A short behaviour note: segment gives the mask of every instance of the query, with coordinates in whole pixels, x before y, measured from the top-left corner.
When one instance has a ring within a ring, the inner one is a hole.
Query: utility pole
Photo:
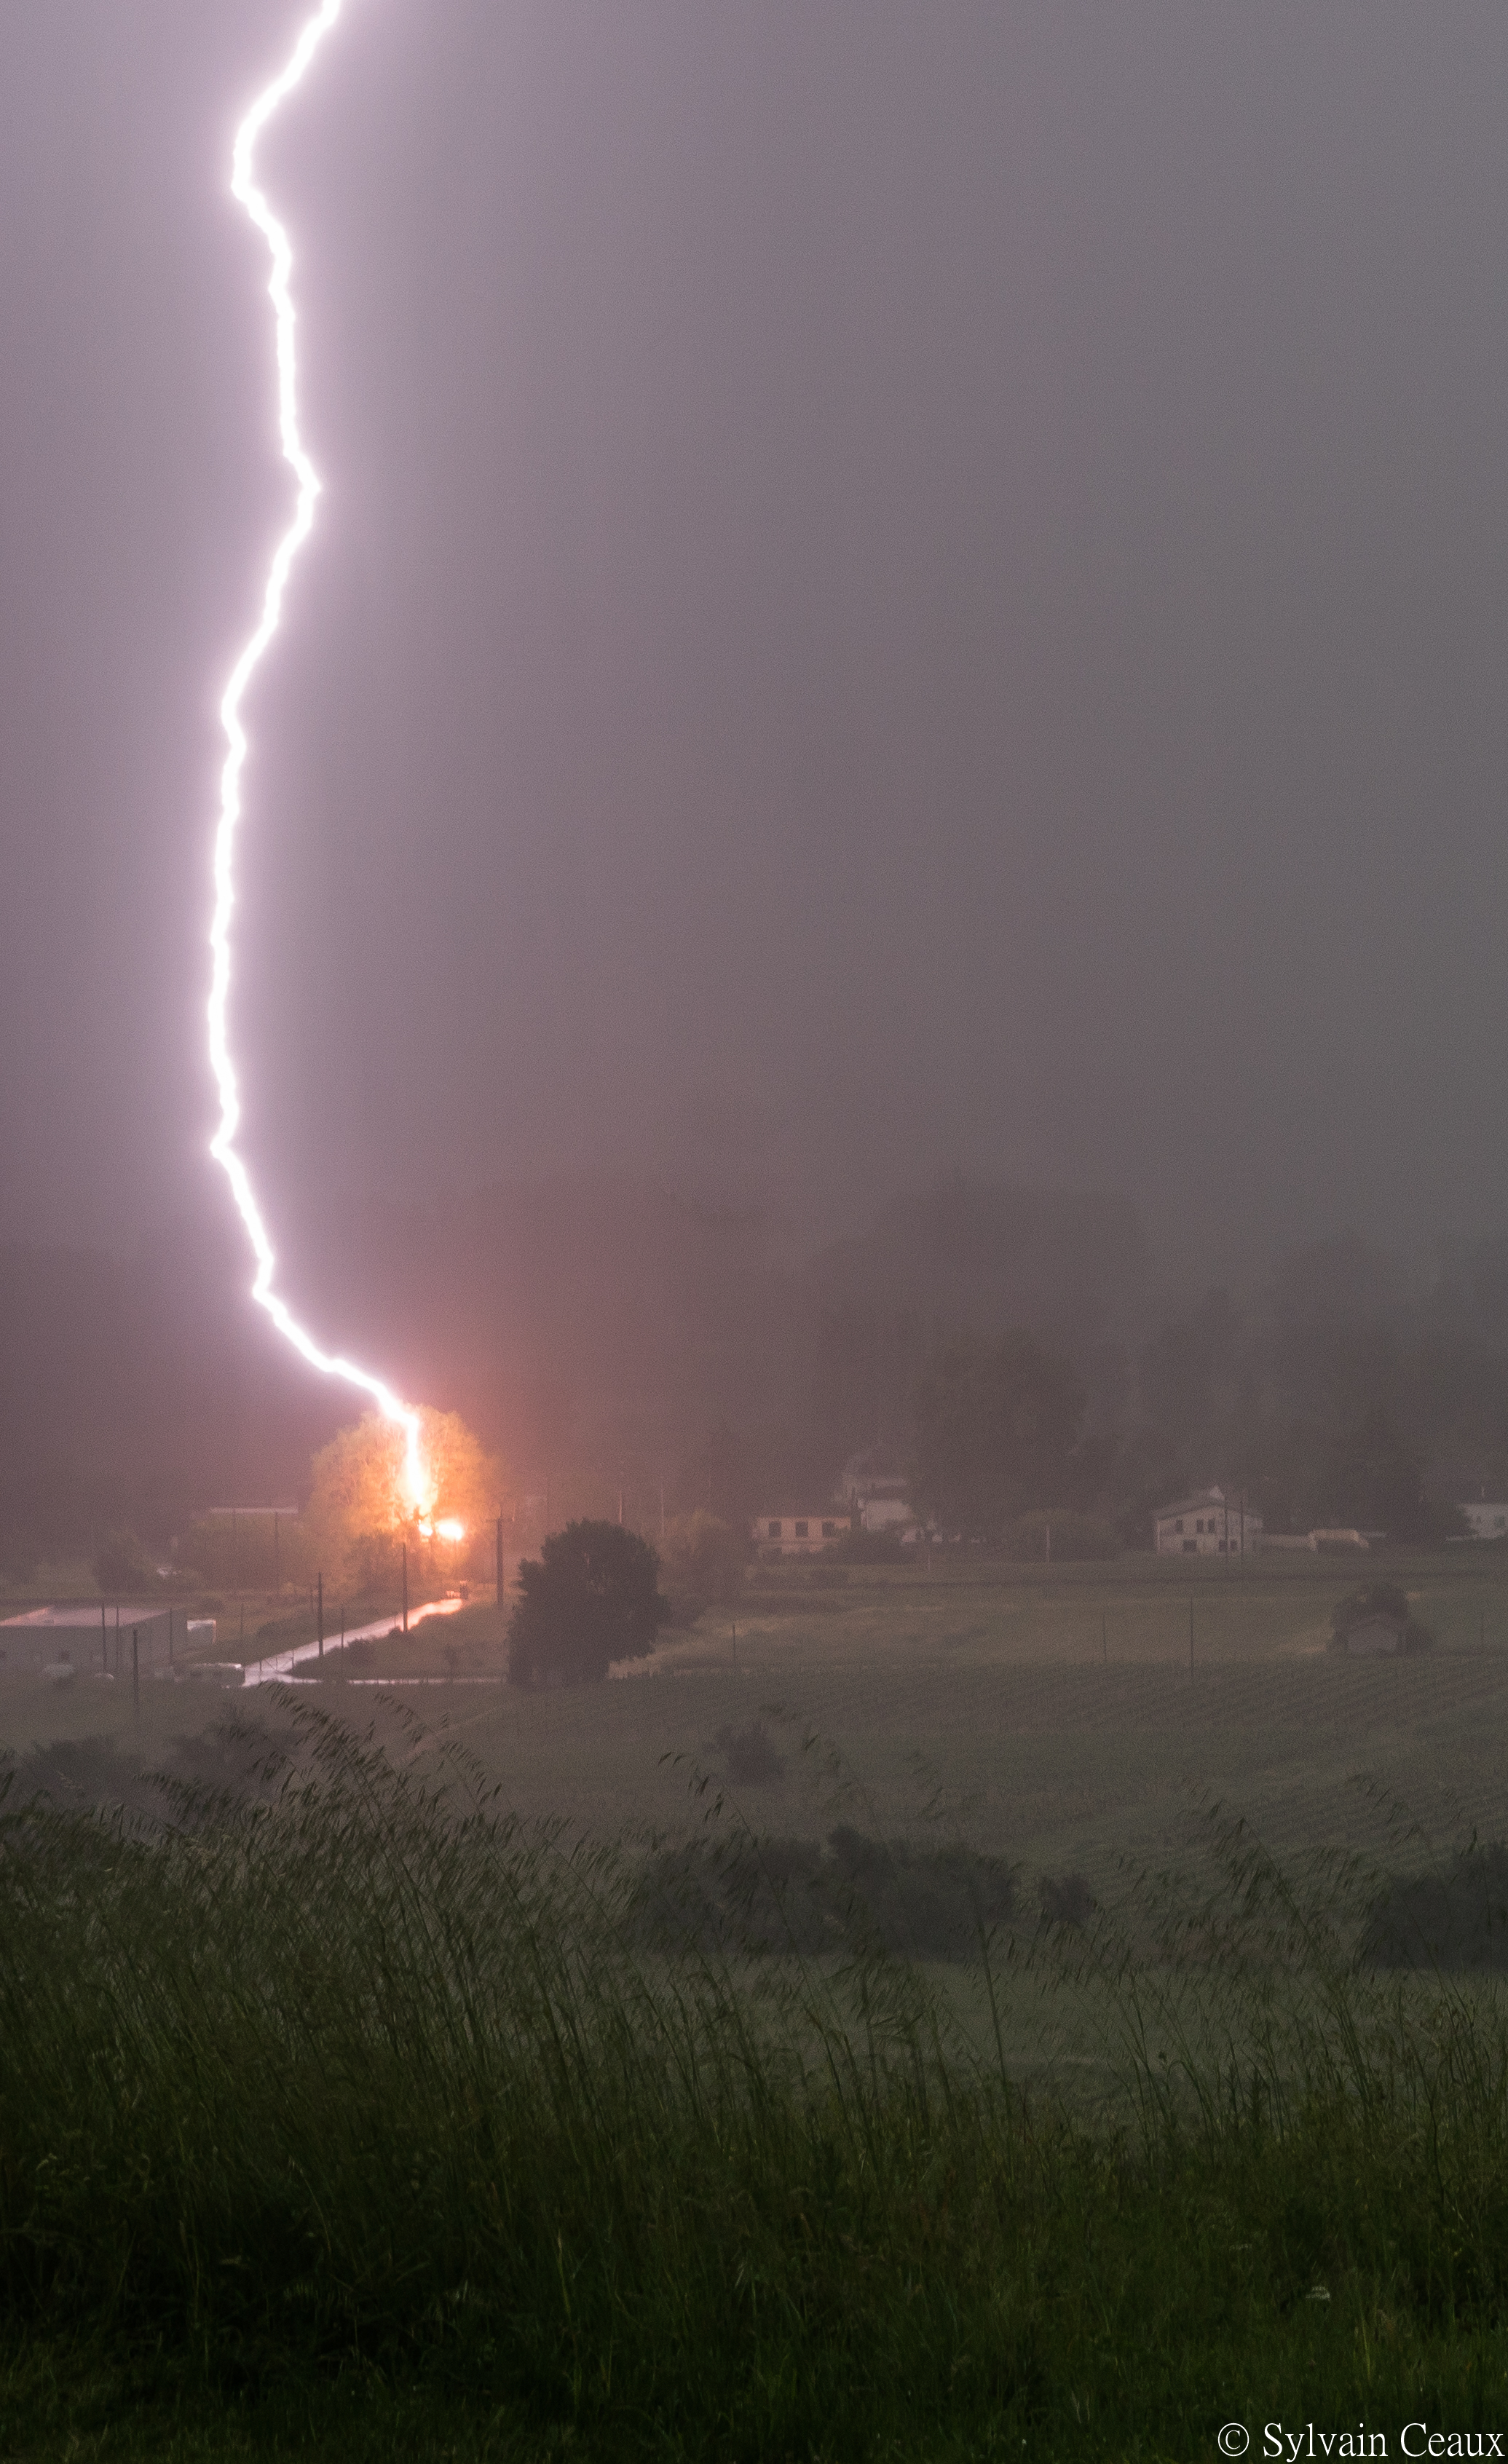
[[[274,1509],[273,1518],[274,1547],[274,1591],[279,1601],[281,1595],[280,1563],[279,1516]]]
[[[233,1507],[231,1512],[232,1533],[232,1576],[234,1596],[240,1597],[238,1541],[238,1523],[236,1510]]]
[[[503,1518],[500,1512],[496,1517],[495,1535],[496,1600],[499,1613],[503,1611],[505,1591],[503,1528]]]
[[[102,1673],[108,1675],[109,1665],[106,1617],[105,1605],[101,1599],[100,1608],[101,1640],[101,1656]]]
[[[618,1514],[617,1519],[620,1527],[623,1526],[624,1516],[624,1495],[623,1484],[621,1479],[618,1493]]]
[[[404,1637],[408,1632],[408,1566],[406,1541],[403,1545],[403,1600],[402,1624]]]
[[[324,1655],[324,1632],[322,1588],[322,1570],[317,1574],[317,1656],[321,1664]]]
[[[134,1626],[131,1631],[133,1704],[133,1716],[139,1718],[139,1629]]]

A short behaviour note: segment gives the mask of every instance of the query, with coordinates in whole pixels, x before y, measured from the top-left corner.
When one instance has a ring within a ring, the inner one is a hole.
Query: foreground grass
[[[1118,2117],[1076,2117],[961,2053],[910,1970],[860,1957],[840,1973],[632,1951],[628,1875],[612,1859],[522,1834],[452,1772],[442,1793],[305,1712],[297,1767],[260,1774],[260,1801],[178,1799],[151,1829],[14,1809],[0,1816],[0,2439],[6,2454],[679,2457],[1207,2456],[1221,2423],[1279,2420],[1396,2432],[1410,2419],[1460,2431],[1508,2427],[1508,2031],[1495,1997],[1369,1986],[1250,1862],[1236,1880],[1243,1905],[1278,1908],[1257,1963],[1194,1910],[1177,1992],[1128,1969],[1115,1983],[1127,2101]]]

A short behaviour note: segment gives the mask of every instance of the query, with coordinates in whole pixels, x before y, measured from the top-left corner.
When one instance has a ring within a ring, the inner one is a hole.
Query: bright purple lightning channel
[[[233,667],[219,708],[227,745],[213,848],[214,901],[209,933],[212,968],[208,1012],[209,1056],[219,1093],[220,1118],[209,1151],[227,1176],[256,1262],[251,1295],[307,1363],[368,1394],[385,1418],[404,1430],[404,1483],[411,1509],[425,1517],[432,1510],[432,1486],[423,1456],[420,1414],[376,1375],[344,1356],[325,1352],[299,1323],[274,1287],[275,1256],[236,1137],[241,1120],[239,1083],[229,1042],[227,1015],[230,988],[235,844],[243,813],[243,779],[250,746],[241,712],[247,692],[279,627],[290,574],[312,527],[321,482],[303,443],[298,415],[292,245],[254,176],[255,148],[270,121],[301,84],[317,52],[339,19],[344,0],[324,0],[301,30],[285,65],[256,98],[236,129],[230,190],[267,244],[272,262],[268,290],[273,310],[280,449],[297,485],[293,515],[272,556],[258,621]]]

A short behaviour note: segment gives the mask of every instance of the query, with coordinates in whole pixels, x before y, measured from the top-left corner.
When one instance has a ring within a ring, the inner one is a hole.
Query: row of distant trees
[[[1308,1463],[1302,1503],[1310,1520],[1385,1530],[1404,1541],[1435,1544],[1463,1527],[1453,1502],[1432,1492],[1422,1461],[1379,1404],[1349,1427],[1326,1432],[1300,1426],[1250,1435],[1243,1454],[1230,1442],[1191,1463],[1156,1426],[1119,1439],[1088,1428],[1088,1389],[1073,1366],[1022,1330],[989,1344],[956,1342],[925,1370],[914,1395],[908,1461],[913,1503],[931,1527],[960,1538],[1045,1553],[1055,1525],[1060,1554],[1104,1554],[1121,1540],[1144,1546],[1152,1510],[1178,1484],[1217,1474],[1280,1528],[1285,1516],[1271,1467],[1277,1462],[1288,1502],[1298,1493],[1294,1466]],[[438,1540],[423,1529],[402,1494],[402,1434],[375,1416],[339,1435],[315,1457],[307,1508],[281,1536],[275,1568],[284,1580],[309,1582],[317,1571],[344,1597],[391,1594],[406,1549],[410,1582],[418,1587],[490,1569],[493,1517],[510,1511],[513,1477],[454,1414],[425,1414],[425,1447],[437,1485],[432,1518],[465,1525],[465,1546]],[[663,1539],[667,1614],[673,1620],[732,1594],[747,1549],[748,1515],[737,1503],[723,1516],[702,1508],[674,1518]],[[265,1518],[234,1532],[227,1523],[200,1525],[185,1542],[181,1563],[213,1588],[271,1583],[275,1540]],[[156,1579],[149,1553],[127,1528],[110,1528],[97,1551],[97,1573],[105,1590],[139,1589]],[[570,1528],[609,1529],[581,1519]]]
[[[912,1450],[914,1502],[943,1529],[973,1539],[998,1540],[1022,1517],[1054,1506],[1099,1517],[1134,1544],[1145,1545],[1151,1515],[1178,1487],[1220,1477],[1229,1489],[1245,1492],[1275,1529],[1336,1525],[1381,1530],[1406,1542],[1432,1545],[1466,1529],[1457,1506],[1431,1486],[1422,1451],[1410,1446],[1385,1407],[1376,1403],[1338,1429],[1296,1421],[1211,1430],[1202,1458],[1155,1424],[1116,1436],[1086,1431],[1087,1392],[1071,1365],[1019,1331],[990,1345],[955,1345],[924,1375],[916,1396]]]
[[[1144,1542],[1154,1507],[1212,1480],[1245,1490],[1272,1530],[1355,1524],[1423,1541],[1447,1536],[1455,1496],[1508,1495],[1508,1241],[1441,1247],[1429,1261],[1397,1261],[1350,1237],[1298,1250],[1279,1261],[1270,1283],[1241,1298],[1216,1288],[1134,1344],[1113,1340],[1092,1309],[1035,1326],[1036,1360],[1022,1338],[947,1344],[923,1312],[860,1298],[832,1307],[821,1330],[813,1405],[833,1460],[878,1436],[917,1467],[919,1487],[954,1522],[997,1523],[1008,1507],[991,1485],[1000,1476],[1018,1505],[1077,1504],[1109,1519],[1127,1541]],[[965,1436],[976,1472],[948,1461],[951,1436]],[[993,1428],[997,1466],[986,1474],[975,1436]]]
[[[846,1456],[879,1439],[911,1476],[915,1501],[936,1527],[1006,1546],[1034,1516],[1067,1539],[1066,1515],[1086,1517],[1129,1545],[1145,1545],[1154,1507],[1213,1479],[1246,1494],[1272,1531],[1336,1523],[1389,1531],[1408,1541],[1439,1541],[1457,1524],[1453,1502],[1480,1485],[1508,1495],[1508,1246],[1475,1249],[1425,1288],[1398,1278],[1365,1243],[1340,1242],[1285,1260],[1269,1291],[1243,1304],[1217,1290],[1126,1353],[1075,1326],[947,1341],[915,1311],[834,1302],[819,1332],[807,1407],[770,1424],[719,1425],[677,1465],[659,1452],[628,1474],[628,1518],[658,1537],[662,1493],[672,1541],[696,1508],[738,1533],[757,1511],[828,1498]],[[300,1582],[319,1572],[351,1595],[391,1590],[405,1545],[414,1581],[489,1569],[492,1518],[506,1514],[511,1537],[534,1536],[519,1509],[526,1484],[449,1413],[426,1416],[427,1444],[443,1474],[435,1512],[466,1523],[474,1555],[428,1540],[395,1501],[398,1434],[379,1421],[339,1435],[315,1457],[312,1490],[295,1531],[281,1530],[278,1573]],[[274,1537],[265,1525],[201,1524],[186,1533],[182,1507],[140,1485],[15,1451],[0,1469],[0,1564],[22,1573],[43,1556],[92,1545],[119,1591],[145,1585],[176,1530],[182,1561],[215,1590],[272,1582]],[[564,1438],[555,1463],[555,1520],[590,1518],[618,1485],[619,1454],[606,1470]]]

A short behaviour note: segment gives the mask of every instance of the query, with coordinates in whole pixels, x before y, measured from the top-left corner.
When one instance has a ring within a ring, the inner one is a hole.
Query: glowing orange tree
[[[489,1455],[459,1416],[423,1408],[421,1444],[430,1490],[429,1510],[421,1516],[409,1506],[404,1475],[404,1431],[377,1413],[339,1434],[314,1458],[312,1493],[303,1527],[325,1579],[356,1592],[382,1589],[396,1579],[402,1545],[409,1546],[411,1579],[425,1581],[466,1561],[466,1552],[485,1541],[494,1514],[504,1510],[511,1484],[504,1466]]]

